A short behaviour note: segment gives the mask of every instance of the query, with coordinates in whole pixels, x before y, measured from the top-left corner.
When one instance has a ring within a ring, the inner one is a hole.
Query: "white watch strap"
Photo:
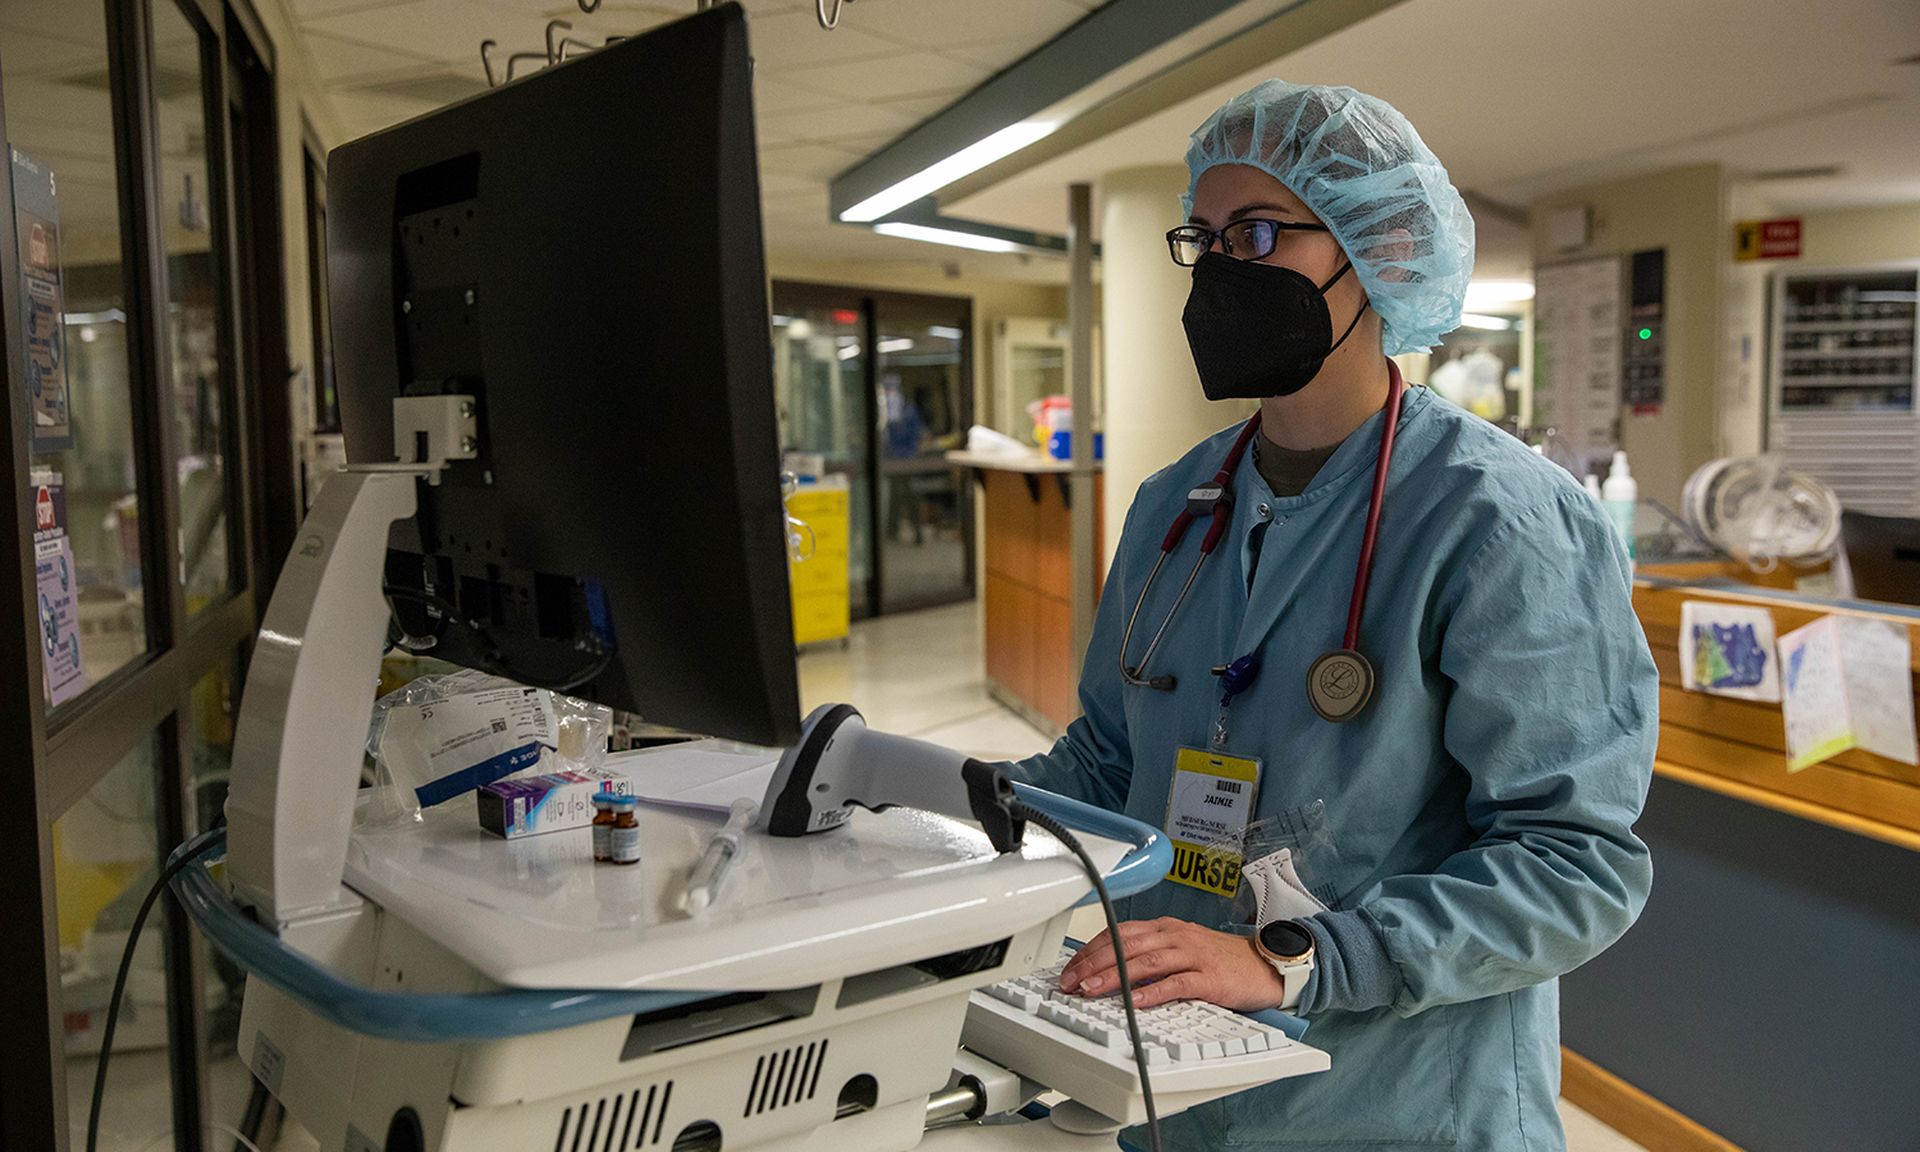
[[[1289,1010],[1297,1006],[1303,994],[1304,987],[1314,968],[1314,958],[1310,956],[1303,961],[1295,964],[1285,965],[1275,964],[1283,979],[1283,999],[1278,1007],[1284,1010]]]

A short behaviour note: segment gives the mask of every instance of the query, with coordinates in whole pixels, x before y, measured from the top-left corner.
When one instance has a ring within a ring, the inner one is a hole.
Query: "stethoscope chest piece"
[[[1314,710],[1326,721],[1341,723],[1354,718],[1366,707],[1373,693],[1376,679],[1373,667],[1361,653],[1348,647],[1329,652],[1317,659],[1308,670],[1307,683],[1308,696]]]

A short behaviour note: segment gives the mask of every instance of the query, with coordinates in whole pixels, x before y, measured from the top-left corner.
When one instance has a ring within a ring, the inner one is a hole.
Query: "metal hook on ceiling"
[[[515,78],[515,65],[522,61],[548,61],[549,57],[545,53],[534,51],[511,54],[508,58],[505,73],[505,83],[511,83]]]
[[[578,5],[581,11],[586,14],[592,14],[597,11],[601,4],[601,0],[578,0]]]
[[[852,0],[815,0],[816,13],[819,24],[825,30],[831,31],[837,28],[841,16],[843,5]]]
[[[558,62],[561,50],[556,43],[554,35],[556,28],[571,32],[573,27],[570,22],[556,18],[548,22],[545,32],[545,36],[547,51],[547,59],[550,64]]]
[[[485,38],[480,44],[480,54],[489,89],[497,86],[492,64],[490,58],[490,50],[498,46],[495,40]]]

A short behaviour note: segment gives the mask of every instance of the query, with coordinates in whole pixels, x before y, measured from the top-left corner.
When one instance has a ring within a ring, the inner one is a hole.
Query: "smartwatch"
[[[1314,939],[1310,931],[1296,920],[1276,920],[1261,927],[1253,938],[1256,950],[1283,977],[1283,1000],[1277,1007],[1288,1009],[1295,1007],[1300,1001],[1305,984],[1314,967],[1315,959]]]

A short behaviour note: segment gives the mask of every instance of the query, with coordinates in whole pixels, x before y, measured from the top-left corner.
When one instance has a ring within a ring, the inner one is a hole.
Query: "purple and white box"
[[[625,794],[631,792],[631,782],[623,775],[604,770],[592,772],[566,771],[530,778],[499,781],[480,788],[476,794],[480,827],[506,840],[588,826],[594,818],[593,796],[602,791]]]

